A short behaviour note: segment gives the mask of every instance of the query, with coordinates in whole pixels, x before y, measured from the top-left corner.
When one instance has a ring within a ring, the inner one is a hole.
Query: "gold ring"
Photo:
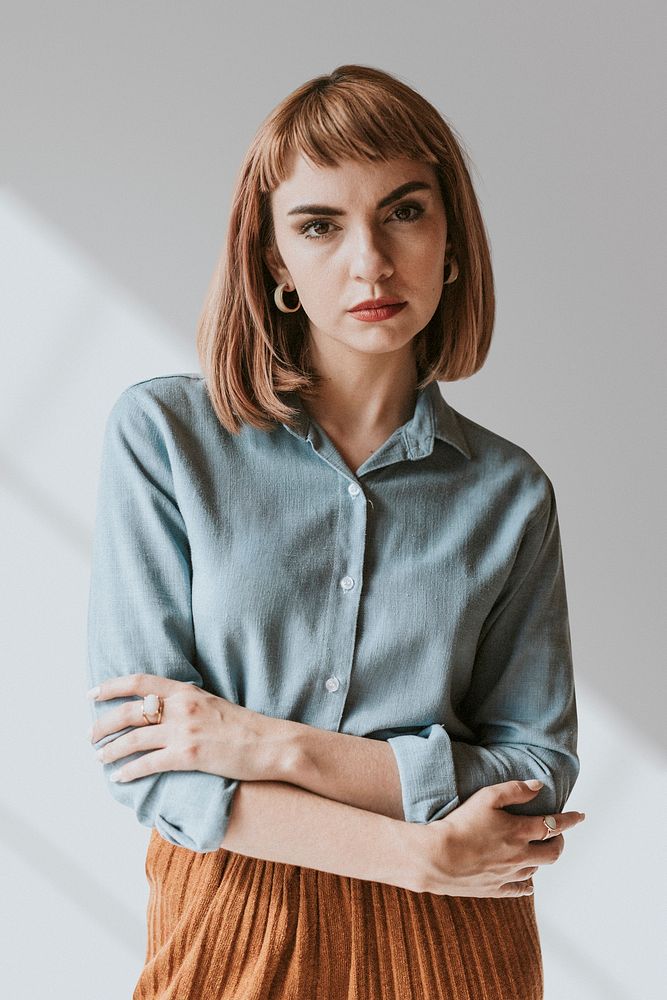
[[[542,839],[547,839],[551,833],[555,833],[557,830],[557,823],[555,818],[551,815],[547,815],[543,817],[543,823],[547,829],[547,833],[545,835]]]
[[[159,724],[162,717],[164,701],[162,696],[150,694],[143,697],[142,715],[147,724]],[[149,716],[157,716],[154,718],[149,718]]]

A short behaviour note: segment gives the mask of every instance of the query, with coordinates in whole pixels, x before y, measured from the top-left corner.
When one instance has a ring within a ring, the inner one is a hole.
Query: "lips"
[[[353,312],[362,310],[366,311],[383,308],[383,307],[404,304],[404,302],[396,297],[389,296],[385,296],[374,300],[366,300],[357,304],[348,311]]]
[[[358,308],[350,310],[350,314],[359,321],[375,323],[390,319],[406,307],[407,302],[398,303],[370,309]]]

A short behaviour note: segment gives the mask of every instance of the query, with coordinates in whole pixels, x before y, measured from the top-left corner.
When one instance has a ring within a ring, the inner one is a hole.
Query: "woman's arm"
[[[196,652],[191,603],[192,569],[188,535],[175,495],[164,416],[159,404],[139,387],[129,387],[119,395],[107,419],[103,441],[91,562],[87,631],[88,648],[87,671],[88,687],[99,686],[112,677],[143,672],[202,687],[203,679],[196,668]],[[140,823],[156,830],[166,841],[203,853],[217,849],[224,835],[236,782],[217,775],[196,771],[173,771],[151,774],[126,783],[109,780],[118,765],[106,762],[102,767],[108,790],[118,802],[133,809]],[[91,703],[94,725],[108,711],[130,703],[130,697]],[[107,741],[124,737],[124,731],[107,734]],[[135,752],[125,763],[138,758]]]
[[[346,805],[279,781],[240,781],[234,795],[231,814],[221,848],[248,856],[320,870],[348,877],[381,882],[416,891],[424,891],[430,864],[425,826],[403,822]]]
[[[265,717],[270,723],[279,727],[285,742],[285,751],[281,754],[280,779],[332,800],[398,820],[404,820],[401,786],[395,755],[387,742],[323,729],[290,720],[269,720]]]
[[[274,781],[240,781],[234,795],[231,814],[221,847],[243,855],[318,870],[352,878],[381,882],[414,891],[445,895],[487,897],[517,896],[532,893],[532,877],[540,865],[555,863],[563,849],[563,833],[581,821],[584,815],[571,812],[556,815],[558,835],[543,841],[543,826],[540,817],[510,816],[505,809],[512,806],[523,808],[537,793],[527,783],[511,781],[482,789],[445,819],[428,824],[402,822],[335,802],[290,785]]]

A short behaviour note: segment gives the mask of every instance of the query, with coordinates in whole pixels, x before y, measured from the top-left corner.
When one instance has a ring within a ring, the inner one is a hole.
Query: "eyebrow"
[[[422,181],[411,181],[401,185],[379,201],[376,207],[378,209],[384,208],[405,195],[415,191],[422,190],[432,191],[432,185]],[[319,204],[306,204],[293,207],[286,215],[319,215],[342,216],[346,214],[343,209]]]

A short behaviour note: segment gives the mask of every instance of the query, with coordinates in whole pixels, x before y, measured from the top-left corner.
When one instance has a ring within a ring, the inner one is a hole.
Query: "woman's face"
[[[267,250],[266,262],[277,284],[287,280],[286,292],[295,289],[308,320],[317,355],[356,352],[371,356],[391,352],[412,353],[412,339],[427,325],[438,305],[443,287],[447,230],[445,208],[433,166],[406,159],[372,163],[347,161],[336,167],[319,167],[295,153],[290,174],[270,195],[278,255]],[[369,322],[357,318],[349,311],[361,301],[392,295],[407,304],[388,318],[371,317]],[[413,190],[397,190],[414,183]],[[286,304],[292,305],[294,297],[287,297]]]

